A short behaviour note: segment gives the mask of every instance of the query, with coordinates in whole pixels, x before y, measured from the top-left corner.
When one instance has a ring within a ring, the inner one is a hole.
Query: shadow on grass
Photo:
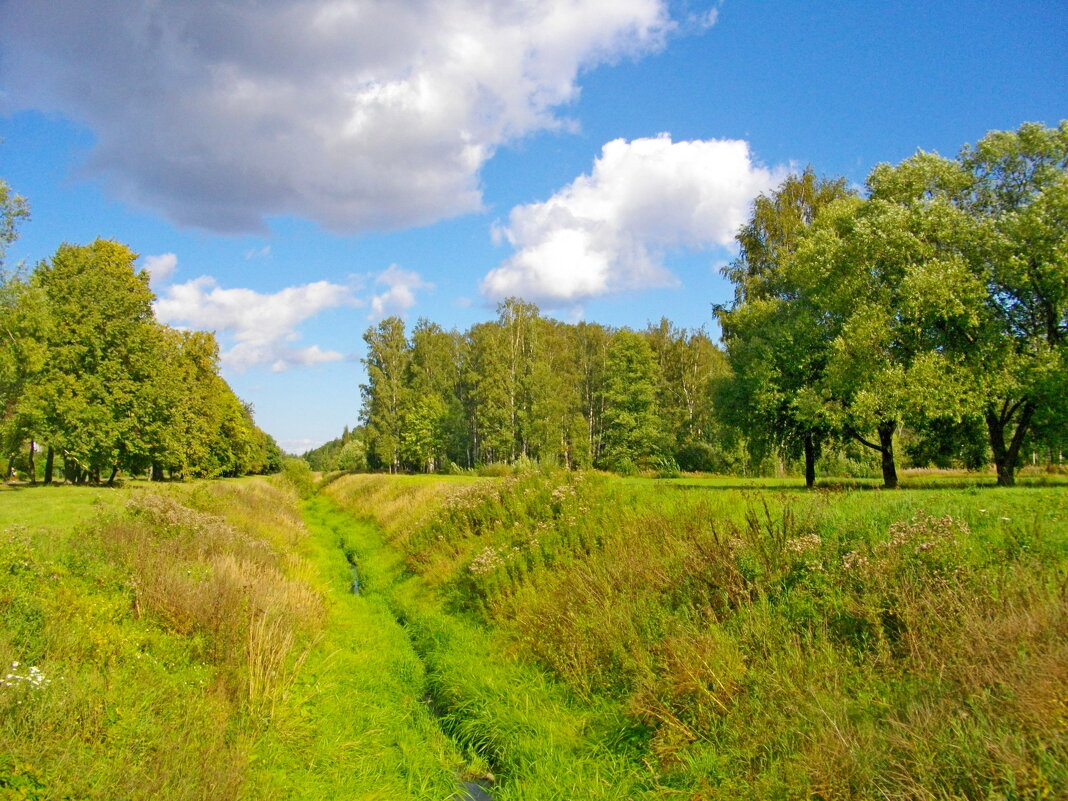
[[[830,479],[818,480],[813,488],[806,488],[801,480],[796,483],[776,483],[755,479],[751,481],[666,479],[657,480],[680,490],[690,491],[747,490],[800,493],[821,491],[840,492],[861,490],[894,492],[886,489],[879,479]],[[943,490],[999,490],[995,477],[976,477],[933,480],[911,479],[899,480],[898,490],[912,491]],[[1038,476],[1019,478],[1012,489],[1045,488],[1068,488],[1068,476]]]

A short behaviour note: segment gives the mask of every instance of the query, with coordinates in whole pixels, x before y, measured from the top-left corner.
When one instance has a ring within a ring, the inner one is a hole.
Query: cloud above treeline
[[[108,0],[8,0],[0,5],[3,88],[9,107],[58,111],[91,128],[98,140],[86,170],[102,177],[119,197],[161,211],[176,222],[224,232],[262,231],[267,215],[295,214],[342,233],[411,227],[482,208],[478,172],[497,147],[532,132],[561,126],[558,109],[577,97],[580,69],[660,49],[670,31],[688,24],[672,22],[665,0],[282,0],[260,3],[213,0],[160,0],[150,3],[121,3]]]
[[[224,289],[211,277],[203,276],[187,282],[166,287],[155,303],[156,316],[161,322],[199,330],[213,331],[231,337],[235,343],[221,354],[222,366],[241,372],[253,366],[269,365],[273,371],[280,372],[298,366],[306,366],[343,360],[344,355],[336,351],[324,350],[317,345],[298,347],[293,344],[299,337],[297,326],[323,311],[343,305],[357,305],[351,287],[320,281],[271,293],[261,293],[245,288]]]
[[[678,250],[698,251],[730,245],[757,195],[772,189],[785,177],[786,168],[767,168],[755,162],[746,142],[738,140],[673,141],[668,134],[659,137],[607,142],[589,175],[582,175],[545,201],[514,207],[506,224],[495,227],[495,238],[512,246],[516,252],[483,278],[482,293],[491,300],[516,295],[554,307],[576,305],[595,297],[627,291],[673,286],[679,282],[664,266],[665,255]]]
[[[433,285],[424,281],[418,273],[402,269],[394,264],[377,276],[375,283],[386,287],[385,291],[372,297],[370,303],[371,312],[369,316],[372,319],[380,319],[393,315],[402,315],[416,303],[415,291],[423,289],[432,289]]]
[[[157,296],[154,306],[158,321],[181,328],[210,331],[220,335],[222,366],[238,373],[254,367],[268,367],[274,372],[344,360],[345,354],[315,345],[301,347],[294,344],[302,338],[298,327],[325,311],[341,307],[370,307],[369,319],[403,314],[417,303],[415,292],[434,288],[416,272],[403,269],[394,264],[376,276],[357,276],[347,285],[321,281],[283,289],[273,293],[263,293],[247,288],[222,288],[212,276],[202,276],[186,282],[160,287],[177,268],[178,258],[172,253],[144,257],[144,268],[150,273]],[[357,295],[367,281],[386,289],[365,299]]]

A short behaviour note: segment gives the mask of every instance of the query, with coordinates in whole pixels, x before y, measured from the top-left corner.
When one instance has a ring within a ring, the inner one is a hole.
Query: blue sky
[[[99,236],[127,242],[152,272],[159,316],[170,324],[218,331],[227,380],[256,409],[258,422],[288,449],[301,452],[357,422],[363,330],[388,313],[462,329],[492,316],[502,295],[522,294],[556,317],[641,327],[664,316],[685,327],[712,326],[710,306],[731,296],[716,267],[731,258],[730,237],[754,197],[805,164],[860,184],[876,162],[898,162],[921,148],[951,155],[988,131],[1036,121],[1052,125],[1068,115],[1068,2],[812,2],[585,0],[480,3],[473,0],[330,0],[251,2],[172,0],[144,4],[81,0],[0,0],[0,176],[30,200],[33,216],[8,254],[9,263],[47,259],[62,241],[84,243]]]

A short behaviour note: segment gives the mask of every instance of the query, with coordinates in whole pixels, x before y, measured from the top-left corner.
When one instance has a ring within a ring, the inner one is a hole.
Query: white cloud
[[[401,269],[395,263],[376,278],[376,284],[386,285],[387,290],[372,297],[370,303],[371,311],[369,319],[379,319],[392,315],[401,315],[415,304],[414,291],[421,289],[432,289],[433,285],[422,280],[418,273]]]
[[[324,443],[325,439],[297,438],[289,439],[278,440],[278,444],[287,454],[301,454],[318,447]]]
[[[269,244],[259,248],[255,248],[247,250],[244,255],[246,260],[260,259],[269,258],[271,254],[271,247]]]
[[[353,297],[351,288],[323,281],[287,288],[272,294],[263,294],[245,288],[222,289],[212,277],[203,276],[188,282],[168,287],[155,304],[157,316],[162,322],[229,334],[236,343],[221,356],[222,365],[240,371],[256,365],[269,365],[275,373],[295,367],[338,361],[344,358],[342,353],[322,349],[317,345],[299,348],[287,344],[299,339],[296,326],[322,311],[344,305],[360,305]]]
[[[177,256],[173,253],[165,253],[165,254],[146,256],[144,260],[144,270],[148,272],[150,276],[150,280],[153,285],[158,285],[165,282],[172,276],[176,269],[178,261]]]
[[[8,0],[0,5],[0,38],[8,107],[59,111],[94,130],[98,142],[88,167],[124,199],[162,210],[174,221],[220,231],[263,230],[265,215],[293,213],[342,232],[402,228],[480,209],[479,169],[500,145],[534,131],[563,126],[555,111],[575,98],[580,69],[657,50],[671,31],[690,26],[671,21],[667,0],[284,0],[256,3],[187,0],[123,3],[106,0]]]
[[[746,142],[737,140],[673,141],[668,134],[628,142],[621,139],[606,143],[590,174],[581,176],[546,201],[513,208],[507,226],[497,226],[492,233],[496,241],[507,241],[517,252],[483,278],[482,293],[493,300],[514,294],[538,302],[572,305],[597,296],[625,291],[677,285],[677,280],[663,265],[664,254],[677,249],[696,251],[729,245],[748,212],[753,198],[775,187],[785,174],[785,168],[769,169],[754,163]]]

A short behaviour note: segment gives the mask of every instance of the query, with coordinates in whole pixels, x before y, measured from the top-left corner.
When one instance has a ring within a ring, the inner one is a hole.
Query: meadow
[[[1062,485],[993,489],[962,477],[915,476],[894,493],[839,484],[812,493],[757,480],[737,489],[738,479],[623,480],[589,473],[556,473],[490,480],[345,476],[322,491],[347,511],[372,517],[385,533],[386,547],[445,613],[479,627],[517,664],[538,666],[588,719],[585,747],[573,753],[605,777],[600,795],[580,783],[568,794],[547,786],[528,789],[523,798],[1062,798],[1068,785],[1068,616],[1066,610],[1068,496]],[[522,728],[490,722],[463,732],[468,744],[499,762],[511,747],[499,739],[516,728],[552,743],[552,725],[568,718],[555,711]],[[501,691],[497,714],[506,715],[521,701]],[[613,775],[603,767],[605,752],[623,760]]]
[[[259,798],[457,799],[461,782],[477,782],[497,799],[1034,799],[1063,797],[1068,789],[1068,490],[1062,479],[1035,476],[1008,490],[969,475],[907,474],[895,492],[839,481],[805,492],[793,481],[706,478],[622,479],[598,473],[532,472],[507,477],[334,475],[318,481],[296,468],[286,476],[105,489],[59,487],[0,490],[0,773],[0,797],[40,799]]]

